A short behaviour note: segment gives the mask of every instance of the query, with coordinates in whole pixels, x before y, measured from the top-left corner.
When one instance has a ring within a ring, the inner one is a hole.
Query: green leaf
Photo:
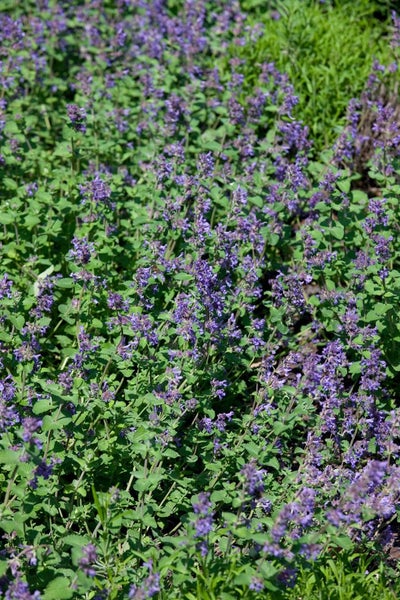
[[[215,490],[211,495],[210,500],[211,498],[211,502],[215,503],[222,502],[226,502],[227,498],[227,491],[225,490]]]
[[[336,225],[331,228],[330,231],[333,237],[334,237],[339,240],[342,240],[344,237],[344,227],[340,223],[336,223]]]
[[[193,275],[188,273],[178,273],[174,275],[174,279],[178,281],[189,281],[193,279]]]
[[[1,450],[0,453],[0,464],[10,465],[14,465],[19,463],[20,461],[20,455],[18,452],[11,450]]]
[[[25,218],[24,225],[29,229],[33,228],[34,227],[40,223],[42,219],[37,215],[27,215]]]
[[[252,576],[251,573],[245,572],[236,576],[233,582],[236,586],[237,585],[248,587],[251,581]]]
[[[69,546],[76,547],[80,548],[90,543],[90,539],[88,537],[76,535],[77,534],[72,534],[65,536],[63,539],[64,544],[68,545]]]
[[[333,280],[327,279],[325,282],[326,287],[328,291],[334,291],[336,287],[336,286]]]
[[[163,475],[151,474],[144,478],[138,479],[135,483],[133,487],[137,492],[146,491],[152,488],[154,489],[159,482],[163,479]]]
[[[15,326],[17,330],[21,330],[23,327],[25,323],[25,319],[24,319],[23,315],[19,315],[13,316],[15,315],[10,315],[9,318],[10,322]]]
[[[39,190],[36,194],[36,200],[43,202],[43,204],[51,204],[53,201],[52,195],[50,193],[43,191]]]
[[[8,190],[17,190],[18,188],[18,184],[14,179],[7,177],[3,177],[2,180],[2,187]]]
[[[53,156],[58,156],[64,158],[71,158],[71,146],[69,142],[63,142],[59,143],[55,150],[53,152]]]
[[[236,536],[242,539],[253,539],[253,535],[255,535],[245,526],[240,526],[235,529],[235,536]]]
[[[381,316],[386,314],[392,308],[390,305],[380,302],[378,302],[374,304],[374,311],[377,315]]]
[[[62,429],[66,427],[72,421],[71,417],[59,417],[56,419],[54,414],[52,415],[46,415],[43,419],[42,429],[44,433],[45,432]]]
[[[349,178],[338,179],[337,184],[338,188],[343,192],[347,194],[350,190],[351,184],[351,179]]]
[[[61,600],[68,599],[72,597],[74,593],[73,589],[72,589],[70,580],[64,577],[58,577],[52,581],[48,584],[42,597],[45,600]]]
[[[279,462],[275,457],[270,458],[265,464],[270,467],[278,471],[282,470]]]
[[[100,503],[100,500],[95,488],[93,484],[91,487],[92,489],[92,493],[94,501],[95,506],[98,513],[99,518],[102,524],[103,525],[104,525],[106,516],[106,510],[104,506]]]
[[[53,408],[53,403],[51,399],[40,399],[34,403],[32,410],[34,414],[38,415],[49,411]]]
[[[24,525],[28,518],[27,514],[24,516],[20,513],[14,513],[12,520],[6,519],[0,520],[0,528],[7,533],[11,533],[15,531],[18,535],[22,537],[25,535],[25,531],[26,527]]]
[[[241,498],[237,497],[238,498],[234,498],[232,502],[232,506],[234,509],[239,507],[242,506],[243,502],[243,500]]]
[[[272,246],[276,246],[279,242],[280,241],[280,237],[278,234],[274,233],[270,233],[269,236],[268,240],[270,245]]]
[[[249,201],[253,204],[261,208],[263,207],[265,202],[264,201],[260,196],[253,196],[249,198]]]
[[[361,373],[361,365],[360,361],[353,361],[349,368],[349,372],[354,375]]]
[[[8,569],[8,561],[3,559],[0,559],[0,577],[3,577]]]
[[[278,436],[282,433],[287,430],[288,427],[287,424],[278,421],[273,423],[273,428],[275,435],[279,435]]]
[[[360,190],[353,190],[351,193],[352,202],[356,204],[360,203],[361,204],[366,204],[368,201],[368,195],[364,192]]]
[[[3,212],[1,212],[0,215],[0,224],[5,225],[7,225],[15,222],[15,215],[9,213]]]
[[[73,287],[74,283],[73,279],[69,277],[65,278],[63,278],[57,279],[55,283],[57,287],[65,288],[69,288]]]
[[[352,540],[349,537],[345,536],[332,536],[331,539],[332,542],[345,550],[351,550],[354,548],[354,544]]]

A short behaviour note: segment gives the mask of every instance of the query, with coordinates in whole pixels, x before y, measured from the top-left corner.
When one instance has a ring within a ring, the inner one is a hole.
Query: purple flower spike
[[[86,113],[84,109],[79,107],[74,104],[68,104],[67,107],[67,113],[70,120],[70,125],[74,130],[78,132],[85,133],[86,131]]]
[[[90,543],[82,548],[82,556],[79,562],[79,567],[82,569],[83,573],[89,577],[95,577],[96,572],[93,566],[97,559],[97,552],[96,547]]]
[[[212,505],[209,499],[211,495],[207,492],[199,493],[198,502],[193,503],[193,510],[197,516],[194,522],[195,530],[195,538],[206,538],[213,528],[213,516]],[[208,549],[207,542],[203,539],[197,544],[197,548],[203,557],[207,555]]]
[[[150,573],[146,579],[145,579],[140,587],[138,587],[135,585],[131,586],[128,596],[129,600],[143,600],[149,598],[151,598],[155,595],[160,591],[160,574],[153,571],[153,564],[151,558],[148,562],[144,563],[144,566],[149,569]]]
[[[256,465],[255,461],[251,461],[251,462],[244,466],[240,473],[244,476],[246,481],[246,485],[247,491],[250,496],[258,496],[263,493],[264,489],[264,484],[263,480],[266,473],[265,469],[258,469]]]
[[[15,581],[11,582],[9,586],[7,591],[4,596],[5,600],[41,600],[41,596],[38,590],[33,593],[30,593],[28,584],[24,582],[17,578]]]

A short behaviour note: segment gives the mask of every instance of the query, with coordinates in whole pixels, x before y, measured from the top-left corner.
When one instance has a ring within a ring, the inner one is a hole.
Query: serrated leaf
[[[41,222],[41,218],[37,215],[27,215],[25,218],[24,225],[29,229],[33,228]]]
[[[226,490],[217,490],[213,492],[212,493],[210,498],[212,503],[225,502],[227,499],[227,494]]]
[[[5,225],[11,224],[11,223],[15,222],[15,217],[13,214],[2,212],[4,213],[0,213],[0,224]]]
[[[279,422],[274,422],[273,427],[273,428],[275,435],[279,435],[285,431],[287,430],[287,425],[283,423],[278,421]]]
[[[25,319],[24,319],[23,315],[19,315],[15,316],[14,315],[10,315],[9,318],[10,322],[18,329],[16,330],[21,330],[23,327],[25,323]]]
[[[262,208],[264,205],[264,200],[259,196],[253,196],[249,198],[249,200],[250,202],[258,207]]]
[[[20,454],[12,450],[1,450],[0,453],[0,464],[10,465],[14,465],[19,463],[20,461]]]
[[[63,538],[64,545],[65,544],[69,546],[76,547],[80,548],[90,543],[90,539],[84,536],[80,536],[75,534],[71,534],[66,536]]]
[[[71,421],[71,417],[59,417],[55,420],[54,415],[46,415],[43,420],[42,428],[43,432],[62,429],[68,425]]]
[[[153,488],[163,479],[163,475],[151,474],[144,478],[141,478],[137,480],[133,486],[135,490],[140,492],[150,490],[148,489]]]
[[[53,152],[53,156],[57,156],[66,158],[70,158],[71,156],[71,148],[70,143],[66,142],[62,142],[58,144],[56,148]]]
[[[67,578],[63,577],[58,577],[52,581],[48,584],[42,597],[45,600],[65,600],[70,598],[73,596],[74,592],[71,586],[71,582]]]
[[[361,190],[353,190],[351,193],[351,197],[353,202],[356,203],[367,203],[368,201],[368,195],[364,192]]]
[[[331,227],[330,231],[333,237],[334,237],[339,240],[342,240],[344,237],[344,226],[339,223],[338,222],[335,226]]]
[[[278,471],[280,471],[281,467],[279,461],[274,456],[265,463],[265,465],[277,470]]]
[[[351,181],[349,178],[345,178],[337,181],[337,185],[340,190],[345,193],[348,193],[350,190],[351,185]]]
[[[34,403],[32,410],[34,414],[38,415],[39,414],[50,411],[53,407],[53,403],[51,399],[40,399]]]
[[[2,187],[8,190],[17,190],[18,188],[18,183],[13,179],[8,177],[4,177],[3,179],[2,177]]]
[[[345,550],[351,550],[354,548],[354,544],[352,540],[346,536],[333,536],[331,539],[333,543],[337,545]]]

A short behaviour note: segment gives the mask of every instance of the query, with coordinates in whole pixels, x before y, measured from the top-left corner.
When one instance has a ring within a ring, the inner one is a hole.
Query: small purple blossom
[[[77,106],[76,104],[68,104],[67,107],[67,114],[70,121],[70,125],[74,130],[78,132],[85,133],[86,131],[86,120],[87,118],[85,109]]]
[[[85,330],[83,326],[80,326],[78,335],[79,349],[73,358],[74,363],[79,369],[83,366],[85,361],[89,358],[92,353],[97,350],[98,346],[97,342],[93,340],[90,336]]]
[[[212,505],[209,499],[210,497],[210,492],[201,492],[198,497],[198,501],[193,503],[193,509],[196,516],[194,521],[195,531],[194,538],[206,538],[213,528],[213,516]],[[201,539],[197,547],[200,551],[202,556],[206,556],[208,549],[206,539]]]
[[[225,391],[229,383],[225,380],[221,380],[213,379],[211,382],[213,395],[219,399],[220,400],[225,397],[226,393]]]
[[[12,291],[13,281],[9,279],[9,278],[6,272],[0,280],[0,299],[8,298],[11,299],[12,297]]]
[[[207,152],[209,153],[200,154],[198,161],[198,166],[200,174],[204,177],[212,177],[214,172],[215,162],[211,153],[212,152]]]
[[[42,420],[38,418],[34,417],[25,417],[22,422],[23,428],[23,432],[22,437],[23,441],[29,443],[33,443],[40,447],[40,441],[32,435],[42,426]]]
[[[288,567],[280,572],[277,577],[278,581],[286,587],[290,587],[291,588],[295,586],[297,575],[297,570],[294,568],[290,568]]]
[[[249,585],[249,590],[257,592],[259,592],[263,591],[264,587],[263,580],[257,577],[253,577]]]
[[[84,200],[88,200],[92,201],[96,204],[108,204],[111,196],[111,190],[108,184],[100,177],[100,173],[96,173],[94,178],[86,184],[80,186],[80,190]]]
[[[15,385],[10,376],[8,376],[4,379],[0,380],[0,431],[6,431],[10,427],[20,421],[20,416],[13,402],[15,397],[16,391]]]
[[[129,600],[144,600],[148,598],[151,598],[155,595],[161,590],[160,583],[160,574],[156,572],[153,572],[153,563],[151,559],[143,564],[150,571],[149,575],[145,578],[140,587],[132,585],[129,591],[129,595],[128,596]]]
[[[120,311],[127,311],[129,308],[129,302],[128,300],[124,300],[121,294],[111,292],[108,297],[107,300],[107,305],[111,310]]]
[[[396,49],[400,47],[400,18],[394,9],[391,14],[392,18],[393,26],[393,30],[391,42],[391,47],[396,50]]]
[[[38,478],[41,477],[46,480],[49,479],[53,472],[54,465],[56,461],[52,459],[48,464],[45,460],[41,460],[37,466],[35,467],[32,480],[30,480],[29,484],[32,489],[37,489],[38,485]]]
[[[38,184],[35,182],[34,182],[27,184],[25,187],[26,192],[28,197],[33,197],[37,191],[38,189]]]
[[[82,556],[79,561],[78,564],[81,569],[86,576],[91,577],[95,577],[96,573],[94,566],[97,559],[97,552],[96,548],[94,544],[89,543],[82,548]]]
[[[382,388],[382,383],[386,377],[386,364],[382,357],[382,352],[376,348],[369,351],[369,357],[365,357],[361,359],[360,363],[362,371],[360,386],[363,391],[370,392],[376,392]]]
[[[245,481],[246,490],[249,495],[254,497],[259,496],[263,493],[264,489],[264,478],[267,472],[263,469],[258,469],[254,459],[242,468],[241,473]]]
[[[213,520],[212,515],[206,515],[205,517],[201,517],[196,520],[195,525],[196,530],[195,534],[195,538],[196,537],[202,538],[207,536],[212,530],[213,524]]]
[[[10,583],[4,597],[5,600],[41,600],[41,596],[38,590],[32,593],[30,592],[28,584],[17,577],[14,581]]]
[[[226,423],[227,421],[231,421],[234,414],[234,413],[235,412],[231,411],[228,413],[222,413],[218,414],[215,425],[216,425],[216,427],[220,432],[224,432],[226,428]]]
[[[89,242],[88,237],[80,238],[74,236],[71,243],[73,247],[69,252],[70,257],[76,260],[76,265],[82,266],[86,264],[90,261],[93,256],[95,252],[95,247],[93,242]]]

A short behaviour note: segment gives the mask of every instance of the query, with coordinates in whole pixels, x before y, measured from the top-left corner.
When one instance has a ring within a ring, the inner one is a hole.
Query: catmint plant
[[[348,106],[348,120],[335,145],[317,160],[309,125],[298,117],[300,99],[288,74],[266,59],[260,62],[252,85],[247,81],[248,65],[242,52],[248,32],[259,40],[261,26],[249,29],[243,3],[222,0],[211,7],[208,2],[40,2],[31,10],[21,3],[1,16],[0,170],[1,174],[0,373],[0,596],[6,598],[110,598],[247,598],[288,597],[302,575],[344,548],[372,556],[380,551],[381,532],[394,528],[399,497],[398,304],[400,285],[398,229],[398,156],[397,105],[382,92],[381,83],[390,87],[394,70],[375,64],[365,91]]]

